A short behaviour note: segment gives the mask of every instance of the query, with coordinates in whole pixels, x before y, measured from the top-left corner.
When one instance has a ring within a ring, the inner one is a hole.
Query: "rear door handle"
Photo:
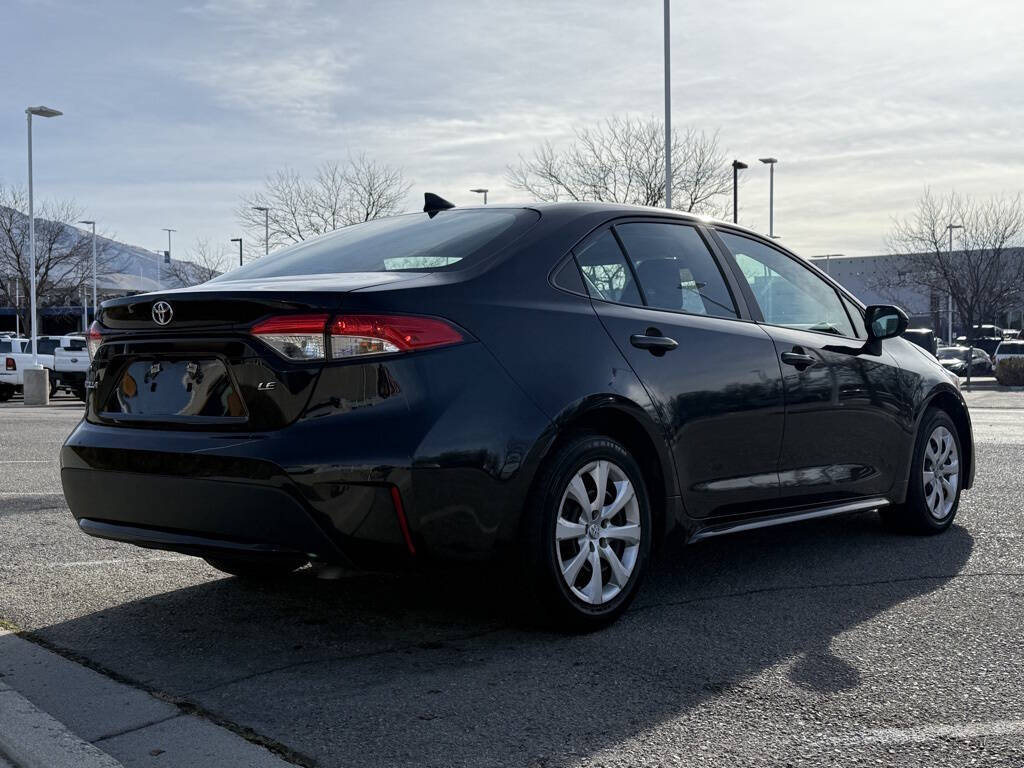
[[[783,363],[794,366],[799,370],[801,370],[812,365],[816,362],[815,358],[811,355],[795,351],[788,351],[782,353],[780,357]]]
[[[635,347],[642,349],[646,349],[656,354],[662,353],[678,348],[678,342],[670,337],[655,335],[635,334],[630,336],[630,343]]]

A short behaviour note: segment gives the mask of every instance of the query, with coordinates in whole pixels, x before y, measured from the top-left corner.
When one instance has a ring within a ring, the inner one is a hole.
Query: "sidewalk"
[[[176,706],[129,685],[117,682],[7,631],[0,631],[0,768],[131,768],[154,765],[163,768],[187,768],[210,765],[225,768],[286,768],[292,765],[268,750],[197,715],[184,713]]]

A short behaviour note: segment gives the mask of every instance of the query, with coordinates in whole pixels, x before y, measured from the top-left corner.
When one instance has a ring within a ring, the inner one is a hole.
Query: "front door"
[[[887,496],[897,478],[907,441],[899,416],[899,368],[894,358],[879,345],[867,345],[861,310],[819,275],[793,257],[763,242],[723,230],[718,233],[732,254],[762,314],[764,330],[771,335],[782,367],[786,405],[785,433],[779,464],[781,502],[788,506],[817,505],[857,497]]]
[[[749,513],[778,506],[777,462],[783,435],[784,406],[779,362],[771,339],[757,324],[741,319],[727,281],[697,228],[681,224],[639,221],[619,224],[597,234],[575,251],[595,308],[604,325],[658,407],[666,436],[671,446],[687,513],[696,518]]]

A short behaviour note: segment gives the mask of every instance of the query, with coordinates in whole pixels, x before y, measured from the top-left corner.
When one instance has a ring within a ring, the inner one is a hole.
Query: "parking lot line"
[[[152,562],[182,562],[196,559],[186,556],[159,556],[128,558],[120,558],[80,561],[45,563],[33,563],[18,565],[8,565],[0,564],[0,571],[7,570],[20,570],[44,567],[45,568],[69,568],[102,566],[107,565],[134,564]]]
[[[972,722],[956,725],[933,724],[904,728],[879,728],[829,739],[826,743],[848,745],[852,743],[884,745],[890,746],[908,744],[925,743],[940,739],[973,739],[985,737],[999,737],[1024,736],[1024,720],[995,720]]]

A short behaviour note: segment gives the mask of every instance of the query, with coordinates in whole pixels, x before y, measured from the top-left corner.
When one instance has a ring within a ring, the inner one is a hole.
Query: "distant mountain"
[[[160,288],[182,288],[182,282],[171,274],[171,265],[165,264],[163,252],[156,252],[140,247],[97,235],[97,249],[101,256],[101,263],[97,281],[99,293],[107,295],[154,291]],[[61,242],[70,248],[79,237],[84,237],[87,244],[91,236],[91,229],[85,229],[65,224],[66,235],[62,235]],[[195,275],[197,279],[201,272],[198,266],[187,260],[173,259],[174,273]],[[27,215],[18,213],[19,218],[24,219],[24,226],[27,227]],[[45,220],[37,219],[37,231]],[[55,282],[61,282],[61,275],[54,275]],[[58,226],[53,222],[45,222],[47,226]],[[10,209],[5,209],[4,214],[10,213]]]

